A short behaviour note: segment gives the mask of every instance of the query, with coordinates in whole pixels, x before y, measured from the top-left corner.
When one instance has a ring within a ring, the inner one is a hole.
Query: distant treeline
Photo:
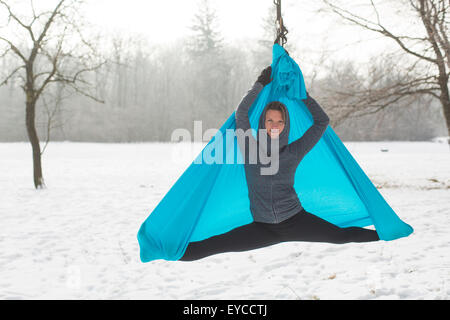
[[[99,103],[80,95],[65,96],[65,89],[57,84],[39,101],[37,117],[38,133],[41,141],[45,141],[49,132],[51,141],[133,142],[146,141],[170,141],[172,131],[180,127],[193,131],[194,120],[202,120],[202,130],[220,127],[232,113],[258,76],[262,69],[271,63],[271,45],[220,44],[209,48],[196,48],[192,41],[181,40],[170,45],[150,45],[144,41],[138,41],[132,38],[113,41],[114,45],[106,51],[110,62],[92,74],[93,93],[103,99],[105,103]],[[332,111],[327,104],[330,98],[327,92],[330,85],[326,78],[320,79],[304,73],[306,83],[310,92],[330,115],[332,127],[343,141],[402,140],[429,140],[436,136],[446,135],[445,122],[438,105],[422,106],[431,102],[418,100],[407,106],[392,106],[376,113],[356,118],[348,117],[333,123],[339,112],[339,107],[333,106]],[[12,81],[0,88],[0,142],[28,141],[25,124],[25,97],[21,88]],[[2,59],[4,65],[10,63]],[[326,74],[326,70],[321,70],[321,74]]]

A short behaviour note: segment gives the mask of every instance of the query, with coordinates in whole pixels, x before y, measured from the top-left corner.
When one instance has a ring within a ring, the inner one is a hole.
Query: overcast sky
[[[188,28],[192,23],[193,16],[197,11],[199,0],[125,0],[96,0],[91,2],[87,15],[89,19],[109,30],[119,30],[123,32],[138,32],[142,34],[146,34],[151,42],[171,42],[178,38],[184,37],[190,33]],[[284,22],[288,29],[288,42],[295,43],[301,53],[302,48],[309,54],[314,51],[318,56],[324,49],[334,52],[333,56],[340,56],[361,61],[366,61],[367,56],[373,54],[374,50],[380,49],[380,42],[376,40],[381,37],[374,33],[364,33],[356,27],[344,26],[335,14],[318,14],[317,10],[321,2],[317,0],[283,0],[282,5]],[[226,41],[232,42],[244,38],[256,39],[261,37],[263,18],[267,16],[268,10],[276,10],[272,0],[210,0],[212,7],[216,10],[220,30]],[[356,11],[364,9],[353,7]],[[384,38],[382,46],[387,42]]]
[[[319,13],[318,10],[322,4],[322,0],[283,0],[282,5],[284,22],[289,31],[287,36],[289,44],[294,44],[297,49],[296,55],[292,55],[297,62],[307,64],[315,63],[323,53],[336,60],[347,59],[365,63],[378,52],[388,51],[397,47],[393,42],[373,32],[364,31],[360,28],[346,24],[334,13]],[[194,15],[198,12],[199,0],[86,0],[85,17],[106,31],[125,33],[138,33],[145,36],[152,43],[169,43],[189,35]],[[250,42],[262,38],[263,20],[268,14],[269,9],[275,11],[273,0],[209,0],[218,17],[218,28],[225,40],[230,43],[245,39]],[[382,12],[383,24],[396,29],[401,28],[408,30],[418,26],[412,24],[413,19],[406,15],[405,10],[392,10],[388,8]],[[373,13],[369,0],[337,0],[332,3],[342,2],[351,10],[357,13]],[[56,0],[47,0],[43,2],[33,1],[35,6],[47,6],[49,10],[54,7]],[[400,0],[375,1],[379,6],[399,6]],[[30,7],[28,1],[18,1],[14,7],[30,12]]]

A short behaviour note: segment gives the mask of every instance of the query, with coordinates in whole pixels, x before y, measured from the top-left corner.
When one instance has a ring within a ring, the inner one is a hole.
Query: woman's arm
[[[329,118],[325,112],[315,100],[307,94],[307,99],[303,101],[312,115],[314,123],[303,135],[303,136],[288,145],[289,150],[297,156],[302,157],[308,153],[316,144],[320,139],[324,133],[329,123]]]
[[[252,105],[258,96],[260,92],[266,85],[272,81],[271,77],[272,69],[270,65],[263,70],[256,81],[251,89],[247,93],[243,98],[238,107],[235,114],[236,122],[236,129],[242,129],[245,131],[251,128],[248,115],[249,110]]]
[[[244,163],[255,161],[257,158],[255,153],[256,149],[257,141],[254,137],[251,130],[249,130],[251,127],[248,114],[250,108],[258,96],[258,95],[265,85],[257,81],[244,97],[238,106],[235,113],[236,125],[236,129],[242,129],[242,132],[238,131],[236,133],[238,144],[241,151],[244,159]],[[246,142],[247,138],[248,136],[248,145]],[[254,150],[251,153],[250,150]]]
[[[236,125],[236,129],[243,129],[245,133],[245,131],[251,128],[249,119],[248,114],[250,108],[258,96],[260,92],[265,86],[261,83],[256,81],[251,89],[247,93],[239,104],[237,108],[235,113]]]

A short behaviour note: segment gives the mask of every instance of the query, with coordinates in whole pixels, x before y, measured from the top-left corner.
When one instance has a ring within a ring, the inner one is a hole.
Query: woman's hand
[[[257,82],[260,82],[264,86],[271,82],[273,80],[269,77],[271,76],[271,72],[272,70],[270,65],[269,67],[265,68],[260,75],[257,80]]]

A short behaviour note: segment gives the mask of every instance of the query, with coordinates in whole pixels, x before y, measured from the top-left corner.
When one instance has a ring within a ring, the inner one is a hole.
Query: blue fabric
[[[233,112],[217,133],[175,183],[141,226],[137,236],[140,247],[140,256],[142,263],[158,259],[173,260],[181,259],[190,241],[199,241],[228,231],[253,221],[249,206],[248,192],[241,152],[234,134],[235,126],[235,113]],[[398,217],[354,159],[332,128],[328,126],[322,138],[300,163],[296,171],[294,187],[304,208],[309,212],[341,227],[354,226],[365,227],[373,224],[381,239],[387,241],[407,236],[413,232],[413,228]],[[306,98],[306,91],[302,72],[297,64],[280,45],[274,43],[272,67],[273,80],[262,90],[250,109],[249,116],[255,137],[259,118],[266,104],[274,100],[282,101],[288,109],[291,121],[289,143],[300,137],[312,124],[312,118],[307,108],[301,100]]]

